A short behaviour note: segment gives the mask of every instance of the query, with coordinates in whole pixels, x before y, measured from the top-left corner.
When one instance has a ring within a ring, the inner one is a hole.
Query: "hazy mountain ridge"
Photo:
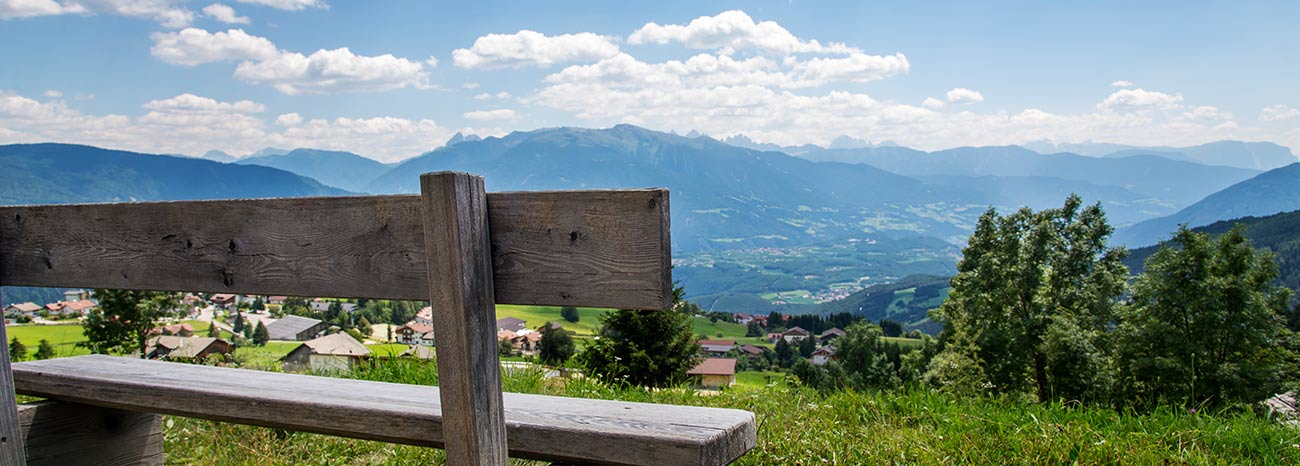
[[[252,156],[237,160],[234,164],[267,166],[291,172],[314,179],[328,185],[356,192],[363,192],[368,182],[388,171],[391,167],[369,158],[349,152],[308,149],[299,148],[283,154],[272,154],[257,156]]]

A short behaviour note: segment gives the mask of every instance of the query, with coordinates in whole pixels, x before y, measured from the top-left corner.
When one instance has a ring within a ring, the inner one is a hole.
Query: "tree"
[[[748,323],[746,331],[746,337],[760,337],[764,335],[764,331],[760,325],[754,321]]]
[[[251,339],[254,344],[258,346],[265,346],[270,339],[269,333],[263,321],[259,320],[253,333]]]
[[[575,353],[575,345],[568,331],[562,329],[550,329],[548,324],[548,330],[544,331],[540,340],[539,357],[543,364],[554,366],[563,366]]]
[[[214,322],[210,323],[209,329],[208,336],[212,338],[220,338],[221,334],[220,327]]]
[[[260,296],[256,297],[251,306],[251,309],[255,311],[262,311],[266,310],[265,304]]]
[[[958,265],[958,272],[951,280],[952,290],[937,314],[945,323],[945,332],[962,334],[965,339],[962,345],[950,345],[945,351],[975,351],[935,359],[947,365],[962,361],[961,380],[982,372],[994,392],[1017,393],[1033,391],[1041,402],[1057,397],[1080,399],[1089,395],[1077,391],[1098,380],[1092,358],[1085,362],[1057,352],[1085,348],[1103,354],[1109,349],[1107,329],[1114,323],[1117,300],[1123,290],[1128,273],[1121,261],[1127,253],[1121,248],[1109,248],[1106,241],[1112,231],[1099,204],[1081,208],[1081,198],[1072,194],[1061,208],[1035,212],[1027,207],[1004,217],[991,208],[981,216]],[[1049,343],[1049,337],[1069,334],[1077,338],[1073,341]]]
[[[243,334],[246,323],[241,313],[237,311],[232,323],[232,327],[233,333],[239,334]]]
[[[24,360],[27,354],[27,347],[19,341],[17,337],[13,337],[9,345],[9,353],[10,361],[16,362]]]
[[[898,337],[902,335],[902,324],[897,321],[886,319],[880,319],[879,324],[884,336],[891,337]]]
[[[580,315],[576,307],[569,306],[565,306],[561,308],[561,317],[566,321],[573,323],[579,322],[580,318]]]
[[[83,332],[88,341],[78,344],[90,349],[93,353],[104,354],[114,351],[124,354],[139,351],[142,359],[146,357],[143,350],[153,330],[157,325],[157,320],[175,313],[180,301],[180,293],[149,291],[95,289],[94,294],[98,301],[98,306],[89,313],[83,326]]]
[[[609,383],[620,383],[649,387],[669,386],[685,380],[686,372],[697,363],[699,347],[692,329],[692,319],[688,312],[694,308],[680,298],[685,293],[678,286],[674,291],[675,302],[673,308],[665,310],[647,311],[622,309],[608,314],[602,319],[602,325],[597,338],[577,357],[589,374]]]
[[[788,368],[792,366],[799,357],[799,356],[795,349],[789,344],[785,338],[779,338],[776,343],[774,348],[774,352],[778,365],[783,368]]]
[[[56,357],[55,347],[46,339],[42,339],[39,343],[38,348],[34,356],[35,359],[40,360],[51,359]]]
[[[248,340],[252,340],[253,338],[254,327],[251,325],[243,325],[242,337]]]
[[[799,355],[804,358],[810,358],[817,348],[817,343],[816,338],[812,336],[808,336],[799,340],[798,345]]]
[[[1189,231],[1184,225],[1146,261],[1144,273],[1133,282],[1132,304],[1123,311],[1119,335],[1119,365],[1125,390],[1139,405],[1161,402],[1216,405],[1238,402],[1253,403],[1282,390],[1281,379],[1294,354],[1283,345],[1292,337],[1284,318],[1292,292],[1274,284],[1280,274],[1271,254],[1255,250],[1239,226],[1213,240],[1208,235]]]
[[[893,388],[900,383],[894,365],[888,357],[886,344],[882,338],[883,332],[879,326],[863,323],[857,323],[847,328],[845,336],[835,339],[836,357],[845,374],[848,385],[860,390]]]
[[[514,348],[512,344],[509,339],[499,339],[499,355],[504,357],[512,356],[514,352]]]

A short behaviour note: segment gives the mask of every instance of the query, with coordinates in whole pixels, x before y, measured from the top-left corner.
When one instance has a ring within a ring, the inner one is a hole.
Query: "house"
[[[283,305],[287,299],[287,296],[268,296],[265,302],[266,304]]]
[[[768,348],[759,346],[746,344],[740,347],[740,351],[745,354],[752,356],[761,356],[765,352],[770,350]]]
[[[435,358],[435,351],[428,346],[420,345],[412,345],[406,350],[399,355],[399,357],[410,357],[425,360],[431,360]]]
[[[290,352],[282,359],[284,371],[314,371],[319,372],[351,370],[355,366],[370,355],[370,351],[363,345],[347,334],[340,332],[306,341]]]
[[[838,328],[832,328],[825,331],[818,335],[817,339],[819,343],[824,344],[836,338],[843,337],[846,333],[842,330]]]
[[[187,323],[177,324],[167,325],[153,329],[152,333],[168,336],[189,337],[194,336],[194,329],[192,325]]]
[[[433,329],[431,325],[411,321],[394,331],[394,338],[398,343],[402,343],[410,345],[423,345],[430,346],[434,344],[433,339]]]
[[[787,343],[794,343],[810,337],[811,333],[806,330],[796,326],[789,329],[781,333],[781,338],[785,339]]]
[[[504,340],[509,341],[515,352],[526,355],[536,354],[540,348],[541,333],[529,330],[525,330],[518,332],[511,332],[506,330],[498,331],[498,341]]]
[[[751,321],[757,324],[762,327],[766,328],[768,324],[768,316],[764,316],[754,315]]]
[[[689,371],[687,376],[698,377],[697,385],[703,388],[714,389],[729,387],[735,383],[735,372],[736,360],[733,358],[707,358]]]
[[[67,316],[78,315],[83,316],[87,314],[89,310],[95,307],[97,303],[87,299],[86,300],[70,301],[61,301],[54,303],[47,304],[44,308],[52,315]]]
[[[26,303],[12,304],[4,308],[3,314],[6,318],[31,317],[35,316],[44,307],[31,302],[24,302]]]
[[[506,317],[497,320],[496,323],[499,331],[507,331],[516,332],[527,329],[525,320],[512,317]]]
[[[321,313],[328,311],[329,309],[334,303],[333,301],[314,300],[310,303],[310,307],[314,312]],[[357,305],[353,303],[343,302],[339,302],[339,305],[343,313],[351,313],[355,311],[357,307]]]
[[[266,325],[270,339],[286,341],[305,341],[315,338],[323,333],[326,329],[326,324],[319,320],[293,315],[287,315],[282,318],[274,321]]]
[[[549,321],[536,329],[537,332],[544,333],[550,330],[561,330],[564,326],[559,322]]]
[[[69,302],[75,302],[89,299],[89,292],[86,290],[78,289],[76,290],[68,290],[64,292],[64,301]]]
[[[736,323],[743,325],[747,325],[754,320],[754,316],[749,314],[741,313],[734,313],[733,317]]]
[[[736,340],[699,340],[699,344],[701,348],[701,352],[708,356],[722,356],[729,352],[736,347]]]
[[[432,325],[432,311],[431,307],[424,307],[417,313],[414,319],[414,322],[430,325]]]
[[[145,350],[146,357],[150,359],[159,359],[193,361],[204,360],[213,355],[225,356],[234,352],[235,348],[232,344],[222,339],[206,337],[187,337],[164,335],[151,338],[147,342]]]
[[[814,365],[820,366],[825,364],[831,360],[835,359],[836,350],[835,347],[827,345],[817,349],[812,353],[811,362]]]
[[[217,293],[211,296],[209,300],[213,305],[220,308],[229,310],[238,304],[238,296],[234,294]]]

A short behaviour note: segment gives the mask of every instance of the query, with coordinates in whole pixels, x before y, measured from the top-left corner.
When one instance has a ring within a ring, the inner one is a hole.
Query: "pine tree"
[[[53,359],[56,355],[55,348],[48,340],[42,339],[39,343],[37,352],[34,354],[34,358],[38,360]]]
[[[208,336],[212,338],[220,338],[221,334],[220,327],[214,322],[210,323],[209,329]]]
[[[256,346],[265,346],[270,339],[269,333],[263,322],[259,320],[253,333],[251,339]]]
[[[232,327],[233,333],[238,334],[243,334],[246,324],[242,316],[242,314],[237,311],[232,323]]]
[[[16,362],[24,360],[27,355],[27,347],[19,341],[17,337],[13,337],[9,345],[9,357],[11,361]]]

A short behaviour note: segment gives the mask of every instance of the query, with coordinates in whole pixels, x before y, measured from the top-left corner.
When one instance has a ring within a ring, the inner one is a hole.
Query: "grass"
[[[755,412],[759,426],[757,446],[735,463],[740,465],[801,464],[853,465],[862,464],[1300,464],[1300,432],[1244,411],[1192,414],[1185,410],[1168,408],[1145,414],[1059,404],[1024,404],[1016,401],[959,397],[918,389],[886,393],[840,392],[825,394],[781,383],[767,388],[760,373],[744,376],[733,389],[706,396],[687,389],[647,390],[609,387],[586,379],[543,380],[537,371],[513,371],[503,375],[506,391],[576,397],[735,408]],[[169,417],[164,428],[168,464],[398,464],[441,464],[442,456],[438,450]],[[428,363],[401,362],[353,371],[348,377],[404,383],[436,384],[436,373]],[[514,464],[547,464],[515,460]]]
[[[534,329],[541,326],[547,321],[560,322],[566,330],[573,332],[578,335],[595,335],[600,327],[600,319],[610,310],[591,308],[578,308],[579,322],[567,322],[560,315],[560,307],[545,306],[497,305],[496,310],[497,318],[513,317],[525,320],[528,327]]]
[[[32,357],[38,347],[40,340],[45,339],[55,346],[56,357],[66,357],[90,354],[88,349],[76,345],[86,341],[82,327],[77,321],[65,324],[51,325],[15,325],[6,327],[7,336],[11,339],[16,338],[28,347],[28,358]],[[196,336],[207,336],[209,325],[207,321],[191,320],[181,321],[190,324],[194,327]],[[228,332],[225,338],[230,338]]]

